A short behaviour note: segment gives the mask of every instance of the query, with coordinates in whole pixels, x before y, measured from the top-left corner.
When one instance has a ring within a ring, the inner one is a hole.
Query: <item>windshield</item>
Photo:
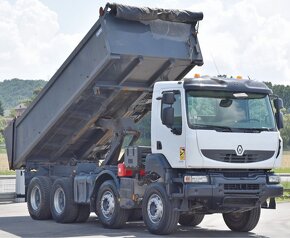
[[[276,130],[273,113],[268,95],[251,93],[239,93],[216,91],[187,91],[187,111],[188,123],[191,128],[208,129],[227,131],[237,131],[241,130],[246,131],[271,131]]]

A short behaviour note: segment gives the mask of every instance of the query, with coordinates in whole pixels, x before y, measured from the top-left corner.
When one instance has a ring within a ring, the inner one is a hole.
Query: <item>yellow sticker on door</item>
[[[180,160],[183,161],[186,159],[185,156],[185,147],[180,147]]]

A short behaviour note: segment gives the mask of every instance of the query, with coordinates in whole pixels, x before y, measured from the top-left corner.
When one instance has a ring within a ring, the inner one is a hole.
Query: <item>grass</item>
[[[284,193],[282,197],[277,198],[277,202],[290,202],[290,192],[288,191],[286,192],[285,190]],[[290,182],[281,182],[281,186],[282,185],[284,189],[290,189]]]
[[[278,168],[273,170],[275,171],[273,172],[278,173],[290,173],[290,168]]]
[[[16,175],[16,172],[12,170],[2,170],[1,172],[0,170],[0,175]]]
[[[290,173],[290,151],[283,151],[282,163],[280,168],[278,168],[274,169],[274,172],[279,173]]]
[[[290,189],[290,182],[281,182],[281,186],[282,185],[284,189]]]

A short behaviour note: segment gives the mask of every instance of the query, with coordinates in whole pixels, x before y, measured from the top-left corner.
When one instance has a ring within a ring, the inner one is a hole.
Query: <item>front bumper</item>
[[[278,184],[267,184],[267,174],[251,174],[247,177],[230,177],[226,176],[222,173],[214,173],[212,174],[208,174],[210,180],[208,184],[204,184],[184,183],[183,189],[184,195],[184,199],[189,203],[189,208],[199,207],[199,209],[205,210],[208,212],[216,212],[233,211],[250,209],[258,206],[265,202],[269,198],[278,197],[283,194],[283,187]]]

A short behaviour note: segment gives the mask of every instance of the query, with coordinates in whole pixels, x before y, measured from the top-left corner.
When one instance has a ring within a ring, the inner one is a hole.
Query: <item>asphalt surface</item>
[[[102,227],[94,213],[92,213],[88,221],[82,224],[60,224],[56,223],[52,220],[42,221],[38,221],[32,220],[28,214],[26,207],[26,203],[14,203],[10,204],[0,204],[0,237],[111,237],[115,238],[120,237],[159,237],[149,233],[146,229],[143,222],[133,222],[127,223],[123,229],[114,230],[110,229],[106,229]],[[172,237],[263,237],[261,238],[270,237],[290,237],[290,203],[279,203],[276,210],[262,210],[262,214],[258,225],[252,232],[244,233],[233,232],[228,229],[224,223],[221,214],[207,215],[201,224],[195,228],[179,227],[176,233],[169,236]]]

